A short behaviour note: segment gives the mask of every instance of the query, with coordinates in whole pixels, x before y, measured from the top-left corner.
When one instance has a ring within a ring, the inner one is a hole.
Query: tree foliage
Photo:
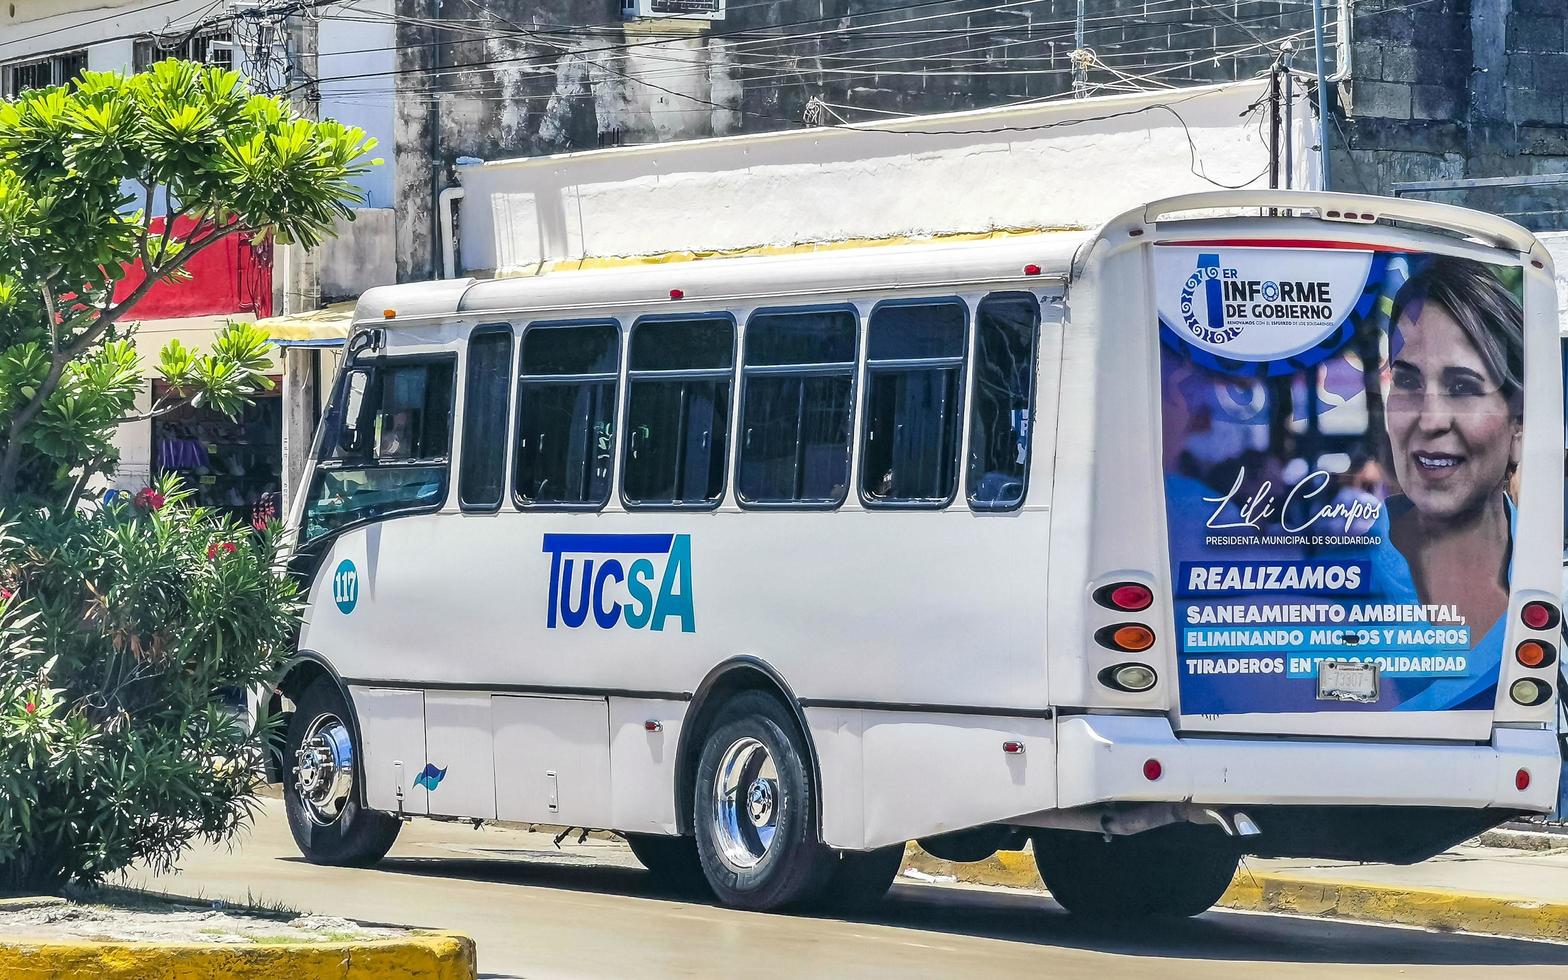
[[[0,507],[20,499],[69,505],[92,474],[110,469],[116,459],[110,440],[114,424],[131,417],[141,380],[130,317],[156,283],[182,278],[188,261],[233,234],[315,247],[342,221],[351,220],[359,195],[353,181],[373,163],[366,155],[375,145],[357,128],[303,118],[284,100],[252,94],[236,72],[169,59],[136,76],[86,71],[71,85],[32,90],[0,105]],[[268,386],[266,340],[255,327],[231,324],[205,355],[172,344],[159,353],[156,369],[184,399],[197,399],[232,414],[248,395]],[[152,411],[174,408],[172,399]]]

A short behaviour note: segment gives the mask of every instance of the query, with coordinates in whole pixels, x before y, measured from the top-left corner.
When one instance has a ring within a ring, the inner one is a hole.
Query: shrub
[[[189,492],[167,484],[130,501],[61,514],[36,513],[21,518],[0,536],[0,839],[0,890],[52,890],[67,882],[92,883],[135,862],[166,871],[194,840],[220,841],[251,816],[268,719],[249,721],[222,703],[219,691],[250,689],[274,676],[289,646],[296,620],[295,584],[279,570],[280,525],[253,528],[185,504]]]

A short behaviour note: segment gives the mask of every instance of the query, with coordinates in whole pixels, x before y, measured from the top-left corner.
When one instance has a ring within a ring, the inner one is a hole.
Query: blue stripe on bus
[[[669,554],[674,534],[611,534],[545,533],[543,537],[543,552],[554,554],[581,553],[614,554]]]

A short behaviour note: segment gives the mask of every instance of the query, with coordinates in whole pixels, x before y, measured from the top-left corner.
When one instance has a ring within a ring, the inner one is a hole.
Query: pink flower
[[[268,519],[264,517],[257,517],[252,523],[253,528],[259,532],[265,532],[268,526]]]
[[[154,511],[161,509],[165,504],[165,496],[151,487],[146,487],[137,493],[134,499],[135,506],[145,510]]]
[[[210,560],[214,560],[221,554],[232,554],[237,550],[234,542],[215,542],[210,545],[207,551],[207,556]]]
[[[5,588],[0,588],[0,601],[7,601],[11,599],[14,593],[11,589]]]
[[[36,704],[32,701],[28,701],[25,705],[25,709],[28,714],[34,714],[36,710]]]

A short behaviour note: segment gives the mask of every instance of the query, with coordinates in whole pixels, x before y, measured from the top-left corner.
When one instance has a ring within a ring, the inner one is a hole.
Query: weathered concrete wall
[[[1568,0],[1440,0],[1417,7],[1403,0],[1358,0],[1354,23],[1353,78],[1340,89],[1340,131],[1333,132],[1334,186],[1383,194],[1396,182],[1533,175],[1568,171]],[[1422,195],[1428,198],[1501,213],[1534,228],[1562,227],[1568,217],[1568,183],[1527,188],[1502,188]]]
[[[396,211],[390,208],[356,208],[354,221],[339,224],[335,238],[330,238],[317,252],[320,302],[327,303],[356,298],[366,290],[375,286],[397,282],[395,247]]]
[[[460,229],[462,266],[471,273],[526,274],[550,260],[749,248],[859,239],[1043,227],[1092,227],[1145,200],[1226,185],[1265,186],[1269,147],[1247,113],[1266,90],[1266,82],[1245,82],[1184,92],[1178,116],[1163,108],[1169,93],[1149,93],[926,117],[901,127],[844,128],[634,147],[464,167]],[[1185,166],[1191,148],[1202,162],[1204,177]]]
[[[969,110],[1071,93],[1076,0],[998,3],[986,11],[969,2],[907,4],[901,0],[779,0],[773,3],[737,3],[729,18],[709,28],[694,22],[625,22],[617,0],[492,0],[480,6],[430,0],[398,0],[397,103],[399,276],[407,279],[432,274],[439,258],[433,212],[436,191],[450,182],[457,157],[514,158],[605,147],[800,128],[814,98],[828,105],[811,109],[820,122]],[[1084,42],[1103,63],[1087,73],[1095,94],[1117,91],[1118,75],[1151,75],[1143,87],[1248,78],[1268,69],[1274,56],[1258,41],[1310,29],[1310,8],[1291,0],[1088,0]]]

